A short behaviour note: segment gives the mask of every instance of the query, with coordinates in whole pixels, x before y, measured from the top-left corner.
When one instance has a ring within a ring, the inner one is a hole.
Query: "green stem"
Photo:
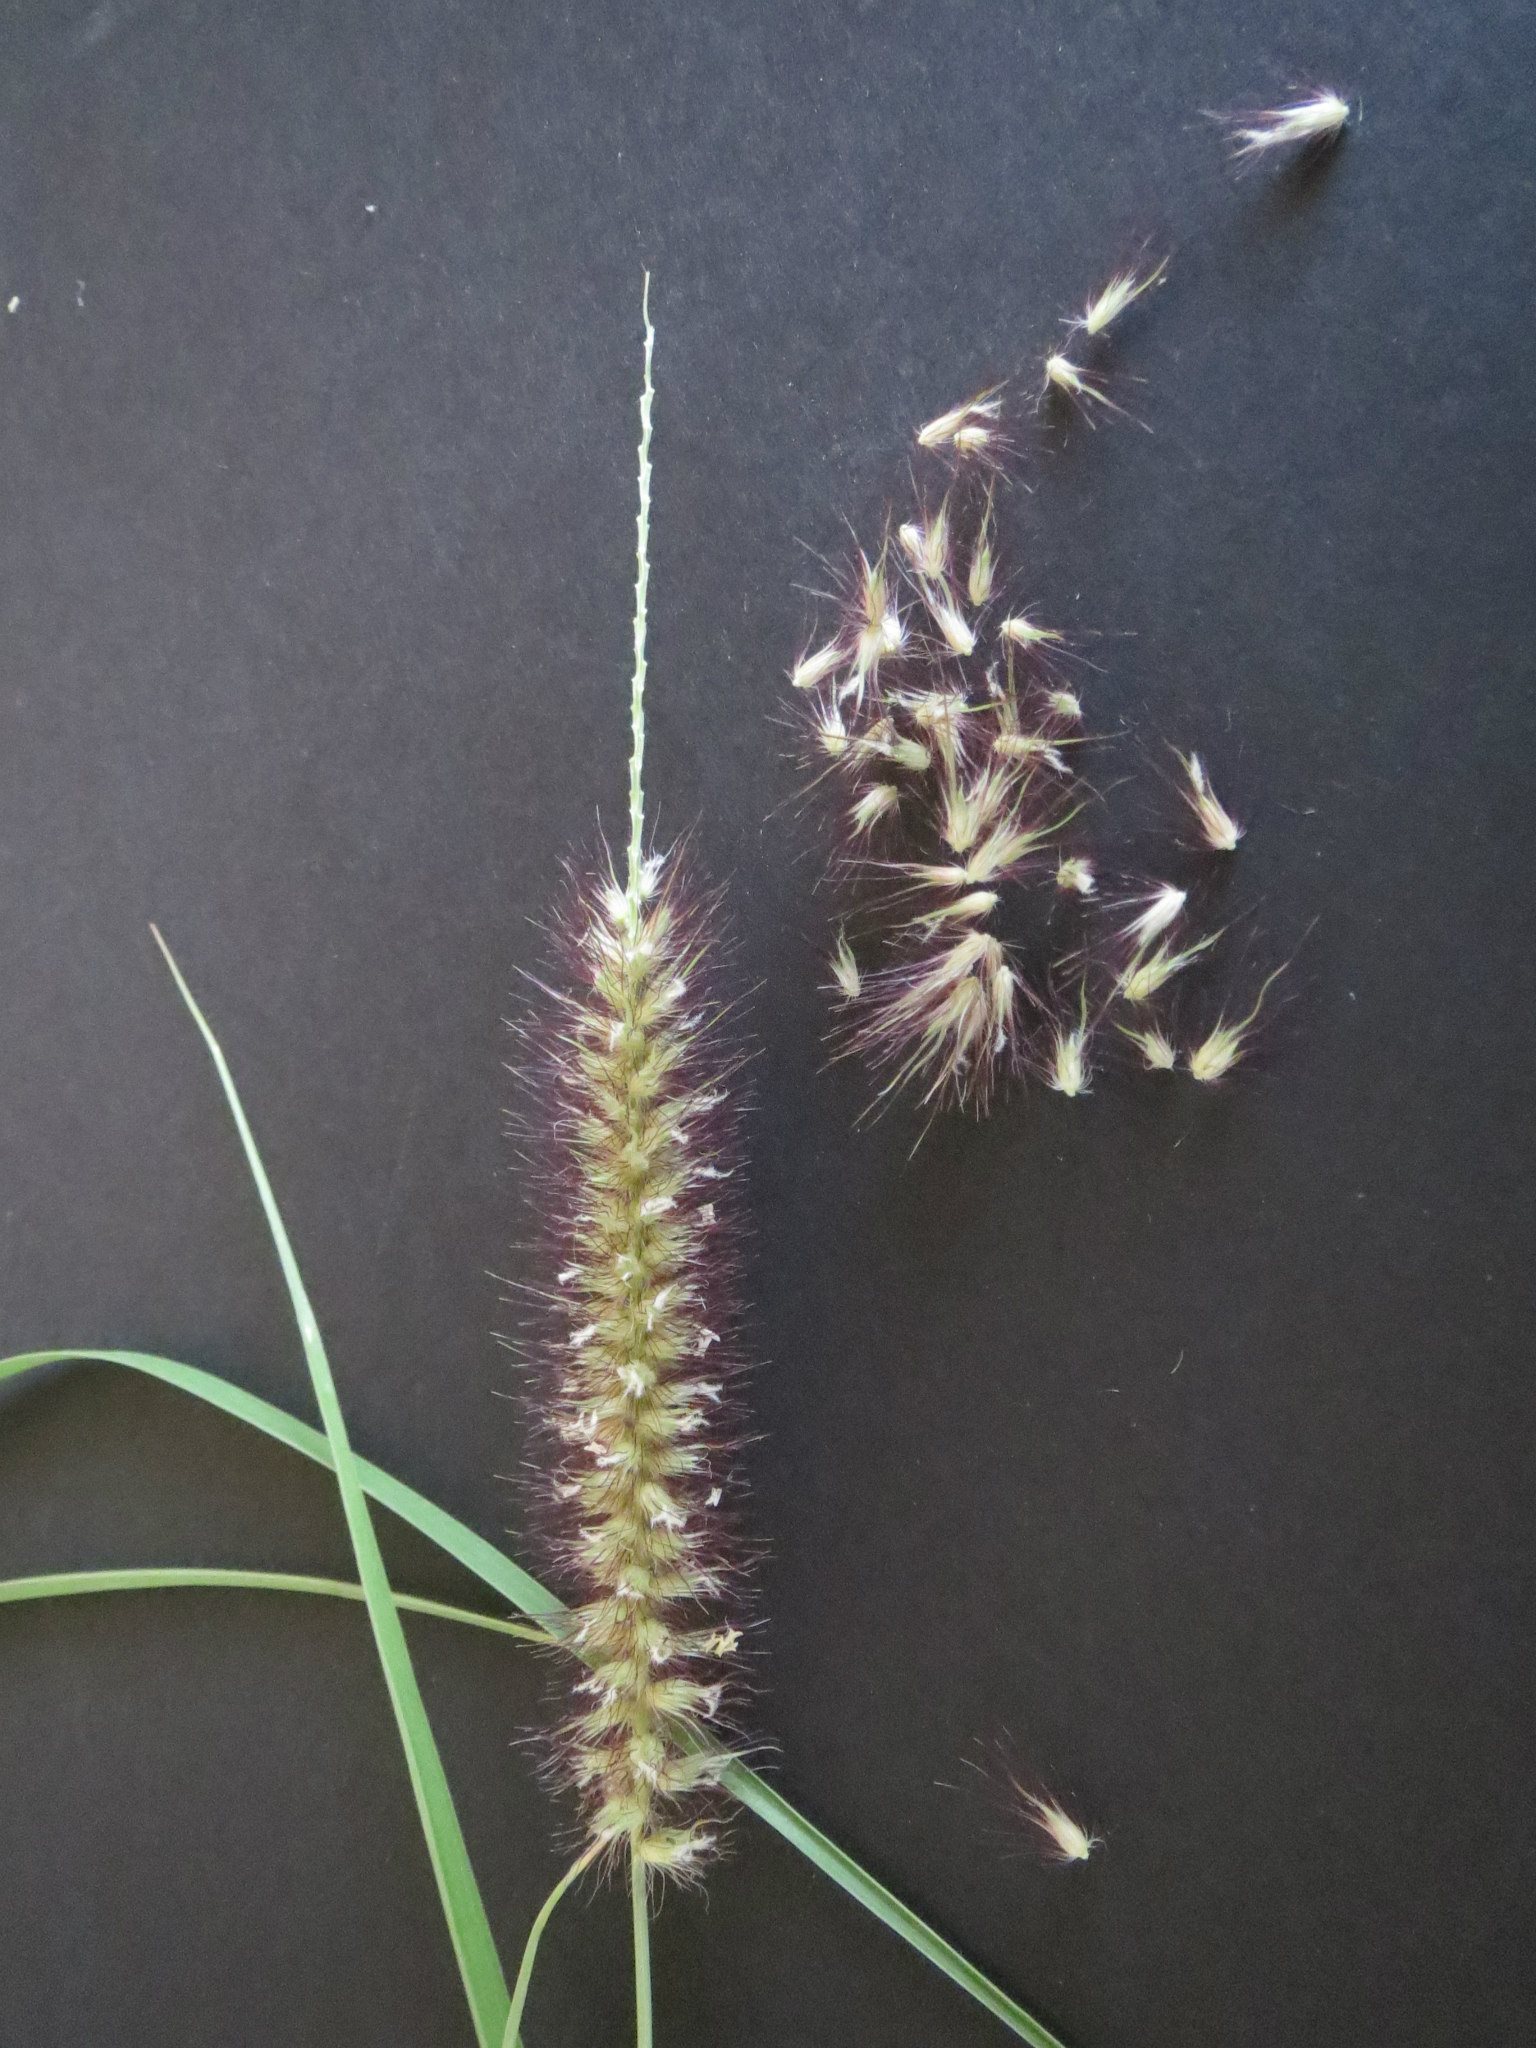
[[[647,1871],[636,1844],[632,1844],[630,1857],[632,1914],[634,1945],[636,2005],[636,2048],[653,2048],[653,2021]]]
[[[52,1598],[122,1592],[193,1588],[266,1591],[327,1596],[362,1603],[366,1597],[361,1584],[312,1575],[243,1569],[187,1567],[134,1567],[55,1573],[0,1581],[0,1605]],[[398,1609],[460,1624],[468,1624],[547,1647],[557,1647],[557,1639],[534,1625],[505,1619],[423,1597],[394,1592],[394,1604]]]
[[[605,1845],[594,1841],[576,1860],[555,1884],[532,1924],[513,1991],[510,2010],[502,2048],[517,2048],[519,2030],[541,1938],[555,1909],[566,1892],[589,1866]]]
[[[645,736],[644,693],[647,670],[646,643],[652,469],[650,455],[654,393],[652,371],[655,332],[649,317],[649,273],[645,272],[643,285],[644,363],[642,394],[640,404],[641,434],[638,453],[639,477],[634,628],[634,661],[631,698],[631,754],[629,766],[629,828],[626,893],[634,916],[638,910],[644,824],[643,765]]]

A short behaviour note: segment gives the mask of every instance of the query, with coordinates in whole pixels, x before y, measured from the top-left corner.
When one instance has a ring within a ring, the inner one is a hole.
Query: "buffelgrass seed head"
[[[1222,935],[1218,932],[1204,937],[1187,947],[1177,949],[1167,944],[1154,944],[1139,951],[1120,978],[1117,989],[1122,998],[1133,1005],[1143,1004],[1151,1000],[1171,979],[1204,954]]]
[[[961,612],[952,592],[943,586],[925,582],[921,589],[931,617],[949,651],[959,657],[967,657],[974,653],[976,645],[975,631]]]
[[[1145,1069],[1152,1072],[1173,1072],[1177,1063],[1177,1050],[1160,1026],[1154,1024],[1141,1029],[1133,1029],[1122,1025],[1117,1027],[1123,1035],[1139,1052]]]
[[[893,783],[877,782],[872,784],[861,793],[850,808],[849,818],[854,835],[859,839],[865,838],[883,821],[898,812],[900,804],[900,793]]]
[[[1091,897],[1096,893],[1097,881],[1093,863],[1085,857],[1074,856],[1061,859],[1056,870],[1056,887],[1063,892],[1086,898]]]
[[[1030,619],[1026,612],[1007,616],[999,622],[997,630],[1002,639],[1013,646],[1032,651],[1044,647],[1058,647],[1064,644],[1064,636],[1060,631],[1042,626]]]
[[[817,648],[809,650],[802,656],[790,673],[791,684],[795,689],[807,691],[817,688],[849,660],[847,651],[838,641],[830,641]]]
[[[1070,322],[1071,326],[1091,338],[1098,338],[1145,293],[1165,281],[1168,265],[1166,257],[1152,267],[1130,265],[1115,273],[1087,303],[1082,313]]]
[[[1241,1061],[1269,989],[1285,970],[1283,966],[1274,970],[1265,980],[1251,1009],[1242,1019],[1231,1023],[1223,1016],[1206,1036],[1187,1055],[1188,1071],[1197,1082],[1209,1085],[1223,1080]]]
[[[1228,128],[1233,156],[1244,165],[1281,149],[1329,145],[1339,138],[1351,117],[1350,103],[1331,90],[1320,90],[1282,107],[1248,113],[1213,116]]]
[[[967,576],[967,595],[972,608],[979,611],[987,605],[993,593],[996,565],[993,537],[992,498],[989,492],[972,550]]]
[[[580,1797],[590,1841],[659,1870],[689,1876],[716,1842],[698,1807],[723,1770],[722,1752],[696,1748],[697,1733],[720,1720],[735,1690],[737,1568],[728,1542],[732,1388],[738,1376],[731,1254],[722,1209],[734,1167],[732,1105],[736,1058],[721,1038],[722,1010],[704,989],[716,946],[717,902],[692,887],[677,857],[648,862],[628,888],[611,872],[572,890],[555,923],[568,971],[554,1016],[535,1034],[554,1150],[549,1175],[555,1303],[541,1418],[551,1451],[540,1479],[553,1517],[555,1556],[576,1597],[561,1636],[589,1669],[558,1745],[561,1772]]]
[[[952,1102],[984,1108],[1014,1049],[1019,983],[1006,948],[992,933],[971,929],[939,939],[902,963],[864,977],[864,1008],[853,1029],[848,1049],[860,1051],[884,1077],[883,1095],[912,1082],[924,1106]]]
[[[1075,363],[1062,351],[1047,354],[1044,364],[1044,379],[1040,392],[1041,403],[1053,396],[1076,408],[1091,427],[1094,423],[1093,408],[1128,418],[1132,416],[1110,397],[1100,376]]]
[[[904,522],[898,529],[897,539],[914,573],[922,580],[941,585],[948,581],[951,564],[951,540],[949,520],[949,501],[947,497],[929,519]]]
[[[1043,1838],[1042,1853],[1048,1861],[1065,1866],[1085,1862],[1096,1849],[1102,1847],[1102,1839],[1088,1831],[1056,1800],[1017,1787],[1018,1812]]]
[[[1245,830],[1230,814],[1216,796],[1199,754],[1177,754],[1187,786],[1182,792],[1184,800],[1196,819],[1204,845],[1212,851],[1229,853],[1234,851]]]
[[[1119,937],[1138,948],[1144,948],[1156,940],[1174,924],[1183,912],[1187,901],[1187,892],[1171,884],[1162,884],[1141,901],[1137,915],[1121,928]]]
[[[961,1759],[995,1818],[990,1832],[1005,1850],[1016,1851],[1021,1844],[1050,1865],[1082,1863],[1103,1846],[1102,1839],[1088,1830],[1053,1793],[1017,1763],[1013,1739],[1005,1730],[987,1742],[977,1741],[975,1754]],[[963,1784],[949,1788],[962,1791]]]
[[[1045,1082],[1054,1092],[1073,1098],[1086,1094],[1091,1088],[1091,1072],[1088,1060],[1089,1031],[1086,983],[1081,988],[1077,1023],[1071,1025],[1059,1020],[1052,1029],[1048,1058],[1044,1071]]]
[[[836,991],[843,1002],[850,1003],[858,1000],[862,986],[859,966],[843,929],[839,928],[829,963]]]
[[[1056,715],[1074,724],[1080,723],[1083,716],[1082,704],[1075,693],[1067,689],[1054,689],[1046,694],[1046,704]]]
[[[980,393],[974,398],[930,420],[918,429],[916,439],[920,448],[933,451],[949,449],[960,455],[985,453],[995,441],[1001,410],[1001,399],[995,390]]]

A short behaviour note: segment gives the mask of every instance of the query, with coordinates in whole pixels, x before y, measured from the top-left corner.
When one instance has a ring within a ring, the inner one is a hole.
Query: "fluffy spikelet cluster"
[[[1106,900],[1102,850],[1080,843],[1091,824],[1112,831],[1114,820],[1082,775],[1093,747],[1066,637],[1021,587],[999,515],[1026,436],[1051,400],[1088,418],[1125,413],[1110,393],[1105,356],[1123,321],[1167,279],[1168,261],[1143,249],[1111,271],[1068,320],[1067,342],[1044,353],[1042,380],[1021,409],[1009,384],[994,384],[916,427],[915,505],[888,518],[878,543],[833,572],[836,621],[823,620],[790,672],[805,756],[831,828],[838,925],[830,965],[840,1053],[860,1055],[874,1071],[881,1099],[905,1090],[926,1110],[951,1105],[985,1113],[1006,1079],[1030,1073],[1066,1099],[1090,1094],[1102,1029],[1143,1073],[1183,1069],[1198,1082],[1219,1081],[1239,1062],[1258,1011],[1232,1026],[1224,1018],[1183,1059],[1153,1006],[1208,961],[1223,932],[1190,929],[1201,873]],[[1196,831],[1170,852],[1212,875],[1235,856],[1246,829],[1219,798],[1203,755],[1176,749],[1179,806]],[[1255,119],[1249,147],[1327,133],[1349,110],[1328,96]]]
[[[985,1113],[1003,1080],[1031,1073],[1067,1099],[1089,1094],[1095,1063],[1092,1044],[1110,1007],[1130,1004],[1143,1014],[1135,1030],[1121,1026],[1150,1070],[1176,1065],[1145,1006],[1212,948],[1221,934],[1186,935],[1187,890],[1166,883],[1104,902],[1098,860],[1079,840],[1094,807],[1078,766],[1094,737],[1084,732],[1084,704],[1062,668],[1072,657],[1064,633],[1020,600],[998,523],[997,490],[1008,442],[1001,393],[991,390],[931,420],[915,434],[921,458],[943,466],[924,499],[838,575],[838,618],[791,670],[809,763],[834,829],[833,871],[854,900],[837,933],[830,964],[842,1052],[861,1056],[877,1075],[881,1096],[907,1089],[924,1108],[955,1105]],[[1181,802],[1199,827],[1198,856],[1233,852],[1243,830],[1219,802],[1198,754],[1178,754]],[[1097,336],[1165,271],[1121,270],[1076,321]]]
[[[1331,90],[1320,89],[1284,106],[1214,117],[1228,129],[1233,156],[1241,166],[1289,150],[1324,148],[1338,140],[1351,118],[1350,103]]]
[[[614,880],[577,892],[568,920],[575,971],[546,1060],[556,1099],[558,1320],[546,1421],[554,1442],[543,1476],[555,1514],[557,1555],[578,1596],[568,1641],[589,1669],[561,1745],[562,1768],[581,1796],[592,1842],[684,1876],[705,1860],[715,1837],[699,1806],[724,1764],[720,1747],[699,1748],[696,1737],[727,1705],[739,1632],[724,1610],[737,1585],[722,1527],[729,1455],[729,1391],[737,1369],[727,1288],[733,1263],[722,1245],[721,1185],[729,1180],[730,1055],[719,1039],[719,1009],[700,994],[716,905],[692,892],[675,864],[650,858],[634,892]]]
[[[1082,898],[1093,890],[1089,864],[1062,871],[1055,839],[1074,811],[1076,784],[1068,753],[1080,737],[1081,708],[1073,694],[1055,686],[1049,658],[1061,635],[996,602],[997,559],[991,490],[977,482],[974,467],[953,481],[935,508],[906,520],[872,558],[861,554],[847,580],[841,629],[791,675],[809,695],[809,747],[836,805],[848,865],[873,888],[887,959],[867,976],[841,933],[831,963],[837,992],[848,1009],[847,1046],[868,1058],[890,1089],[910,1083],[924,1103],[961,1102],[984,1108],[1000,1075],[1018,1065],[1026,990],[1014,952],[995,927],[1004,893],[1036,877]],[[923,428],[931,444],[949,448],[977,415],[990,433],[995,401],[983,397]]]

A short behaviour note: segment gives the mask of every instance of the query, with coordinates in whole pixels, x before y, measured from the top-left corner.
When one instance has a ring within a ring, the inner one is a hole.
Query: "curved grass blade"
[[[457,1814],[395,1605],[319,1327],[253,1134],[223,1051],[158,929],[151,928],[181,996],[211,1055],[259,1197],[293,1308],[314,1394],[332,1453],[332,1465],[363,1592],[445,1918],[481,2048],[500,2048],[509,2006],[509,1994]]]
[[[516,2048],[517,2036],[530,1987],[539,1946],[546,1927],[561,1899],[602,1851],[604,1844],[598,1841],[592,1843],[559,1878],[535,1918],[528,1937],[518,1975],[513,1989],[503,2048]]]
[[[0,1580],[0,1606],[47,1599],[135,1591],[194,1589],[261,1591],[328,1596],[361,1604],[366,1596],[358,1583],[320,1576],[238,1568],[156,1566],[81,1570]],[[393,1600],[398,1610],[477,1627],[552,1648],[556,1640],[538,1627],[423,1597],[394,1591]]]
[[[858,1864],[754,1771],[733,1761],[721,1776],[730,1793],[840,1887],[1032,2048],[1063,2048],[1059,2040]],[[38,1351],[0,1359],[0,1384],[34,1370],[76,1362],[120,1365],[190,1394],[331,1470],[331,1449],[323,1434],[271,1402],[202,1369],[141,1352],[81,1348]],[[422,1534],[529,1618],[564,1613],[563,1603],[506,1554],[417,1491],[360,1456],[354,1460],[361,1483],[373,1499]]]

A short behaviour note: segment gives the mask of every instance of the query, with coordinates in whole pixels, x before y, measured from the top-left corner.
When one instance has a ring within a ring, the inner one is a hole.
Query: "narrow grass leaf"
[[[158,930],[153,931],[181,996],[208,1048],[238,1133],[286,1283],[332,1459],[343,1511],[443,1910],[481,2048],[500,2048],[510,2001],[496,1948],[389,1584],[323,1341],[288,1235],[231,1072],[220,1045]]]
[[[155,1566],[82,1570],[0,1580],[0,1605],[56,1598],[124,1592],[193,1589],[260,1591],[327,1596],[360,1603],[366,1599],[362,1586],[356,1583],[319,1576],[237,1568]],[[481,1628],[547,1647],[556,1641],[541,1628],[395,1590],[393,1600],[397,1610]]]

